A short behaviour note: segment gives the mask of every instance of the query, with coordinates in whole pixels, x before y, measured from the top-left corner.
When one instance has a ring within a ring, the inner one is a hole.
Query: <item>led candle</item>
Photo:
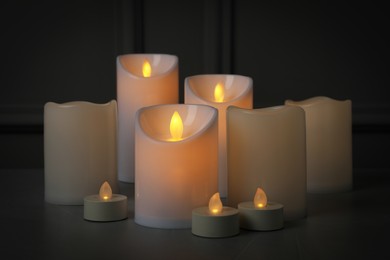
[[[285,101],[285,105],[298,106],[304,109],[306,117],[306,137],[307,159],[307,188],[309,193],[325,193],[347,191],[352,189],[353,176],[352,175],[352,123],[351,100],[340,101],[325,97],[315,97],[301,101],[293,101],[289,100]]]
[[[219,193],[215,193],[210,199],[208,207],[201,207],[197,208],[192,211],[192,233],[197,236],[215,238],[230,237],[239,234],[239,213],[237,209],[229,207],[224,207],[221,202]]]
[[[70,102],[62,104],[58,104],[51,102],[46,103],[44,109],[44,149],[45,181],[45,200],[51,203],[69,205],[83,205],[83,199],[86,195],[94,193],[100,186],[103,181],[107,180],[112,184],[114,191],[118,190],[116,156],[117,108],[115,100],[105,104],[97,104],[86,102]]]
[[[113,221],[122,220],[127,218],[127,197],[123,195],[119,194],[112,194],[112,189],[107,181],[102,184],[98,194],[86,196],[84,199],[84,219],[92,221]]]
[[[240,216],[240,227],[246,229],[260,231],[266,231],[275,230],[283,228],[283,205],[275,202],[268,201],[266,194],[263,189],[257,188],[253,201],[242,202],[238,204],[238,208]]]
[[[191,215],[192,209],[206,203],[212,194],[217,191],[217,178],[218,126],[217,121],[218,115],[217,110],[211,107],[202,105],[177,105],[161,105],[142,108],[138,111],[135,132],[136,179],[135,186],[135,222],[141,225],[159,228],[189,228],[191,224]]]
[[[134,183],[134,137],[135,115],[137,110],[143,107],[160,104],[178,103],[178,58],[172,55],[152,54],[128,54],[126,55],[121,55],[117,57],[117,93],[119,126],[118,133],[118,177],[120,181]]]
[[[217,74],[213,75],[198,75],[185,78],[185,104],[204,104],[215,107],[218,111],[219,115],[219,132],[218,136],[219,140],[219,172],[218,176],[219,182],[219,191],[222,197],[226,197],[227,191],[227,182],[226,135],[226,111],[227,107],[232,105],[243,108],[252,108],[253,104],[252,89],[252,79],[248,77],[237,75],[230,75]]]
[[[284,205],[284,218],[289,221],[301,218],[306,215],[306,164],[305,141],[305,118],[303,108],[288,106],[281,106],[250,110],[234,107],[228,108],[227,117],[227,138],[229,175],[228,196],[228,205],[237,206],[240,202],[252,200],[253,196],[252,192],[257,189],[257,183],[261,183],[269,196]]]

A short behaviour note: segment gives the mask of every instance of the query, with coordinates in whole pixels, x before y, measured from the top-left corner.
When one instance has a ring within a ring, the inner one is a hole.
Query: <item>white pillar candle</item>
[[[143,107],[160,104],[178,103],[178,58],[172,55],[152,54],[128,54],[126,55],[121,55],[117,57],[117,89],[118,111],[118,117],[119,123],[118,128],[118,177],[120,181],[134,183],[134,133],[135,115],[137,110]]]
[[[305,136],[305,118],[303,108],[288,106],[281,106],[249,110],[232,107],[228,108],[227,118],[228,176],[229,180],[228,187],[228,205],[236,207],[240,202],[253,200],[253,192],[260,183],[270,198],[284,205],[284,214],[285,220],[294,220],[306,216],[306,169]]]
[[[46,103],[44,109],[44,144],[45,188],[45,200],[51,203],[69,205],[83,205],[83,200],[86,195],[95,193],[99,188],[102,182],[106,180],[110,182],[114,191],[118,191],[117,176],[116,146],[117,126],[117,110],[116,101],[112,101],[106,104],[97,104],[86,102],[70,102],[62,104],[58,104],[51,102]]]
[[[304,109],[306,117],[306,134],[307,156],[307,184],[308,192],[313,193],[325,193],[347,191],[352,189],[353,176],[352,173],[352,123],[351,100],[338,101],[327,97],[320,96],[311,98],[303,101],[293,101],[289,100],[285,101],[285,105],[298,106]]]
[[[217,110],[211,107],[202,105],[162,105],[143,108],[138,111],[135,132],[135,157],[136,161],[135,184],[135,222],[141,225],[159,228],[191,228],[191,213],[193,208],[206,204],[211,196],[217,191],[217,180],[218,126],[217,121],[218,115]]]
[[[216,74],[212,75],[198,75],[185,78],[185,104],[205,104],[214,107],[218,110],[219,117],[218,121],[219,127],[219,132],[218,136],[219,142],[219,170],[218,177],[219,187],[218,187],[221,197],[226,197],[227,191],[227,177],[226,132],[226,111],[227,107],[232,105],[243,108],[253,108],[253,100],[252,79],[248,77],[239,75],[231,75]]]

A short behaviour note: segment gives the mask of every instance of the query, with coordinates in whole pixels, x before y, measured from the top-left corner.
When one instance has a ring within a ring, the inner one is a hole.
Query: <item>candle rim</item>
[[[302,100],[297,101],[290,99],[285,100],[285,105],[297,105],[305,107],[307,107],[322,103],[327,103],[325,102],[332,103],[341,104],[345,103],[349,103],[352,101],[349,99],[342,100],[340,99],[336,99],[326,96],[316,96],[314,97],[313,97]]]
[[[206,100],[209,104],[210,103],[218,105],[228,105],[235,102],[242,97],[247,95],[248,93],[253,91],[253,79],[250,77],[242,75],[236,74],[199,74],[195,75],[189,76],[185,78],[185,91],[190,91],[197,97],[203,100],[205,100],[205,99],[200,96],[193,90],[193,86],[191,86],[190,81],[194,79],[198,78],[217,77],[215,76],[222,77],[232,76],[234,77],[246,79],[248,80],[248,84],[244,86],[244,91],[234,98],[229,100],[229,101],[218,102],[214,100]]]
[[[175,70],[178,64],[178,57],[175,55],[170,54],[154,53],[136,53],[134,54],[128,54],[118,55],[117,58],[117,62],[118,68],[119,68],[123,71],[130,77],[135,78],[141,80],[145,80],[153,78],[158,78],[163,77]],[[149,77],[145,77],[131,73],[124,64],[123,59],[127,58],[136,57],[142,57],[150,61],[149,57],[157,56],[158,55],[166,58],[170,58],[172,59],[172,63],[170,67],[162,73],[154,74],[153,74]]]
[[[289,110],[301,110],[304,114],[304,110],[302,108],[293,106],[283,105],[274,106],[262,108],[247,109],[232,105],[230,105],[227,109],[227,115],[231,112],[237,112],[248,115],[258,115],[260,114],[265,115],[270,114],[281,113],[285,112]]]
[[[82,100],[78,101],[72,101],[61,103],[53,102],[51,101],[46,103],[45,105],[45,109],[48,107],[52,107],[61,109],[65,109],[83,107],[108,107],[112,105],[117,105],[117,101],[116,100],[112,100],[108,102],[104,103],[96,103],[87,101],[83,101]]]
[[[141,108],[136,112],[136,128],[140,128],[138,129],[146,136],[152,140],[156,142],[165,143],[181,143],[188,142],[197,137],[201,135],[210,128],[212,124],[216,123],[218,119],[218,110],[215,108],[211,106],[202,104],[159,104]],[[194,135],[186,136],[184,137],[180,140],[173,141],[169,140],[158,139],[152,136],[146,131],[145,131],[140,122],[140,117],[143,112],[147,110],[150,110],[155,109],[162,106],[165,107],[169,107],[169,106],[173,107],[180,106],[184,107],[187,106],[187,107],[192,106],[205,108],[210,110],[212,114],[209,120],[199,131],[195,131]]]

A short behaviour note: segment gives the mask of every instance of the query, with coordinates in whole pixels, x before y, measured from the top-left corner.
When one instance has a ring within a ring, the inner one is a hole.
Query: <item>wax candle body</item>
[[[307,169],[307,184],[308,192],[313,193],[325,193],[347,191],[351,190],[353,181],[352,172],[352,121],[351,100],[340,101],[324,97],[316,97],[298,102],[287,100],[284,104],[292,106],[299,106],[305,110],[306,120]]]
[[[192,209],[207,204],[210,196],[217,191],[217,167],[218,137],[217,110],[209,106],[195,105],[180,105],[165,105],[142,108],[138,111],[135,132],[136,141],[135,150],[136,154],[135,191],[135,222],[141,225],[159,228],[189,228],[191,224],[191,215]],[[180,114],[183,124],[183,136],[178,140],[172,140],[169,130],[169,124],[174,110]]]
[[[44,114],[44,154],[45,176],[45,200],[51,203],[69,205],[83,205],[83,200],[85,196],[96,192],[99,188],[102,182],[108,180],[112,185],[114,191],[118,191],[117,176],[116,148],[117,114],[117,108],[115,100],[105,104],[96,104],[85,102],[71,102],[62,104],[58,104],[51,102],[45,103]]]
[[[248,77],[237,75],[198,75],[185,78],[185,104],[205,104],[214,107],[218,109],[219,123],[219,131],[218,135],[219,143],[219,157],[218,161],[219,173],[218,172],[219,185],[218,189],[222,197],[226,197],[227,191],[227,174],[226,129],[226,111],[227,107],[232,105],[243,108],[253,108],[253,100],[252,79]],[[221,100],[217,101],[214,94],[217,84],[221,84],[224,94]]]
[[[228,108],[227,119],[228,175],[229,180],[228,187],[228,205],[235,207],[241,202],[253,200],[253,192],[260,183],[266,191],[268,196],[284,205],[284,216],[287,221],[301,218],[306,215],[306,185],[305,122],[304,111],[297,107],[280,106],[260,109],[247,110],[234,107]]]
[[[118,111],[118,177],[120,181],[129,182],[134,183],[134,135],[135,115],[136,111],[142,107],[160,104],[178,103],[178,58],[172,55],[152,54],[129,54],[123,55],[117,57],[117,89]],[[142,70],[144,61],[149,61],[152,70],[151,75],[147,77],[143,76]]]

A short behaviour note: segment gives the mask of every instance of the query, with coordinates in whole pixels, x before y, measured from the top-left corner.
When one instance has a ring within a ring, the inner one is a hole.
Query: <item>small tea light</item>
[[[84,199],[84,219],[92,221],[114,221],[121,220],[127,218],[127,196],[118,194],[112,194],[112,189],[107,181],[102,184],[102,185],[98,194],[87,196]]]
[[[283,210],[284,206],[281,204],[273,202],[268,202],[267,197],[265,193],[261,188],[257,188],[257,190],[253,201],[243,202],[238,204],[238,208],[240,215],[240,227],[245,229],[261,231],[266,231],[275,230],[283,228]]]
[[[210,199],[208,207],[203,207],[197,208],[192,211],[192,233],[197,236],[215,238],[228,237],[233,236],[239,234],[239,219],[238,210],[234,208],[228,207],[223,207],[220,197],[219,193],[215,193]]]

